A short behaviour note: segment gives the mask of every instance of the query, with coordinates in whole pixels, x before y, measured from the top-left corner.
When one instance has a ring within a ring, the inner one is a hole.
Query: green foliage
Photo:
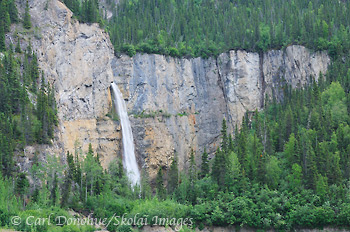
[[[177,218],[193,217],[196,226],[247,226],[255,228],[286,231],[301,227],[350,226],[350,189],[349,185],[350,171],[350,94],[349,29],[349,2],[332,0],[309,3],[301,0],[290,1],[208,1],[163,0],[137,1],[121,1],[114,16],[107,26],[117,52],[124,52],[133,57],[137,52],[158,53],[177,57],[188,56],[216,56],[220,52],[230,49],[243,49],[261,52],[273,48],[280,48],[293,43],[303,44],[314,49],[328,49],[333,61],[326,76],[320,75],[318,82],[310,78],[308,85],[301,89],[292,89],[288,86],[282,86],[283,98],[275,96],[265,101],[265,110],[246,113],[242,125],[236,128],[234,136],[230,135],[226,121],[222,123],[221,142],[211,163],[205,149],[202,155],[201,170],[197,169],[194,149],[189,154],[184,172],[179,173],[176,154],[169,170],[160,166],[156,180],[150,180],[145,172],[142,176],[141,191],[132,190],[120,160],[111,163],[108,170],[104,170],[90,143],[88,153],[84,156],[79,144],[75,143],[75,154],[68,152],[66,158],[57,156],[34,157],[29,173],[19,173],[14,167],[13,155],[15,150],[20,153],[24,146],[38,143],[49,144],[53,136],[54,128],[57,124],[57,112],[53,88],[40,74],[37,57],[30,45],[22,54],[19,38],[14,52],[5,47],[5,33],[9,32],[10,24],[18,20],[17,11],[13,0],[2,0],[0,6],[0,49],[2,53],[0,74],[0,227],[11,227],[9,219],[14,215],[19,215],[23,220],[30,215],[43,217],[69,214],[57,206],[73,209],[77,212],[92,213],[97,218],[112,218],[113,214],[141,217],[146,216],[151,221],[154,217]],[[79,21],[103,23],[97,0],[64,0]],[[62,227],[30,226],[23,224],[13,228],[24,231],[92,231],[92,228],[66,225]],[[133,117],[171,117],[167,112],[160,111],[137,114]],[[23,23],[26,29],[31,28],[29,8],[27,1]],[[131,227],[110,225],[109,231],[130,231]],[[186,111],[176,116],[187,116]]]
[[[131,191],[129,182],[127,176],[125,175],[123,165],[121,160],[117,160],[119,161],[113,162],[111,163],[107,174],[107,181],[109,178],[110,182],[111,180],[110,187],[116,194],[123,196],[126,196],[131,197]]]
[[[159,218],[185,218],[188,214],[189,216],[189,210],[192,208],[189,206],[183,205],[175,202],[171,200],[166,200],[162,201],[157,199],[158,198],[155,198],[151,200],[145,200],[136,202],[134,207],[128,216],[132,219],[136,214],[136,218],[143,217],[147,218],[149,223],[153,221],[155,216]]]
[[[294,191],[298,192],[301,188],[302,182],[302,169],[300,165],[298,164],[293,164],[291,173],[289,174],[288,174],[287,178],[289,189],[290,191]]]
[[[173,158],[172,165],[171,163],[170,169],[168,175],[168,182],[167,186],[168,194],[171,195],[178,186],[179,173],[178,166],[178,159],[176,153]]]
[[[53,134],[54,126],[58,124],[57,118],[57,114],[56,103],[54,95],[54,89],[50,85],[46,85],[44,77],[42,77],[40,90],[38,94],[37,101],[37,117],[40,123],[40,127],[41,127],[37,133],[37,141],[40,143],[50,143],[50,139],[53,139],[54,133]],[[34,76],[38,75],[37,68],[32,68],[32,77],[34,77],[36,82],[37,77]],[[36,59],[35,55],[32,60]]]
[[[338,82],[332,82],[328,89],[323,92],[321,96],[323,104],[324,104],[325,110],[329,110],[331,113],[332,118],[334,122],[335,123],[339,124],[343,122],[348,118],[347,115],[347,107],[345,103],[345,92],[340,83]]]
[[[271,41],[271,36],[270,27],[268,25],[260,24],[259,27],[259,34],[260,38],[258,42],[257,46],[259,50],[265,51],[270,47]]]
[[[15,23],[18,21],[17,10],[14,0],[2,0],[0,3],[0,52],[6,51],[5,36],[6,33],[10,31],[10,29],[11,23]]]
[[[86,208],[94,212],[94,216],[100,218],[108,218],[113,216],[114,214],[119,215],[130,212],[134,205],[130,200],[124,199],[116,196],[111,193],[106,193],[96,196],[88,197],[88,200],[86,204]]]
[[[256,112],[250,123],[245,116],[239,132],[236,128],[234,141],[227,135],[226,122],[223,122],[221,147],[217,150],[213,163],[211,178],[199,180],[191,187],[187,178],[182,179],[174,198],[181,203],[194,205],[191,214],[198,225],[242,225],[266,229],[271,227],[282,230],[288,230],[298,227],[320,227],[338,224],[342,226],[349,225],[345,215],[349,214],[346,206],[350,199],[345,197],[349,175],[349,157],[346,152],[349,148],[349,114],[346,108],[340,117],[331,109],[336,105],[344,109],[344,102],[349,92],[345,91],[343,86],[348,86],[347,78],[338,77],[342,75],[347,76],[349,63],[348,59],[335,61],[328,72],[326,81],[321,79],[318,83],[313,81],[303,89],[287,90],[283,101],[270,100],[263,112]],[[340,213],[340,208],[345,211]]]
[[[15,52],[20,53],[22,53],[21,49],[20,42],[19,38],[18,38],[15,49]]]
[[[6,50],[5,38],[5,34],[4,27],[2,26],[0,26],[0,51],[2,51]]]
[[[103,171],[98,156],[94,156],[94,154],[91,143],[90,142],[88,152],[82,166],[83,168],[85,183],[85,198],[87,202],[88,193],[91,197],[95,194],[99,194],[102,190],[101,188],[102,188],[101,184],[102,184],[101,179]]]
[[[31,20],[31,16],[29,12],[29,7],[28,0],[26,2],[25,12],[24,16],[23,23],[24,28],[29,29],[32,27]]]
[[[121,52],[123,52],[127,54],[127,55],[131,57],[135,55],[136,53],[136,51],[133,45],[128,44],[124,44],[121,48]]]
[[[12,215],[14,215],[18,212],[19,208],[17,198],[13,193],[12,183],[7,179],[3,178],[3,177],[0,171],[0,227],[7,225],[10,223],[10,219]]]
[[[21,149],[26,145],[31,145],[35,143],[49,143],[53,136],[54,127],[57,123],[57,119],[56,104],[54,96],[54,92],[50,85],[41,85],[40,94],[37,93],[37,82],[40,72],[36,56],[29,45],[23,55],[19,54],[13,54],[12,49],[5,53],[0,62],[0,122],[0,147],[1,151],[0,156],[0,166],[4,175],[11,176],[13,171],[13,153],[14,149]],[[32,97],[37,100],[35,106],[29,99],[28,94],[28,90],[32,90]],[[20,44],[19,38],[17,44]],[[15,50],[19,52],[20,48]]]
[[[11,21],[11,23],[17,23],[19,21],[18,18],[18,12],[17,7],[15,3],[15,0],[8,0],[8,10]]]
[[[291,133],[288,141],[285,145],[284,153],[286,157],[287,165],[290,167],[292,167],[294,163],[295,164],[299,163],[299,159],[297,143],[294,133]]]
[[[328,191],[328,187],[327,178],[322,176],[323,175],[319,174],[318,175],[316,183],[316,193],[322,198],[320,199],[325,199]]]
[[[78,226],[70,225],[64,225],[62,228],[54,226],[59,222],[54,220],[60,216],[67,218],[65,219],[73,218],[68,212],[56,207],[49,207],[44,209],[33,209],[27,210],[20,212],[18,216],[21,217],[21,221],[24,222],[30,217],[28,221],[29,224],[25,223],[21,223],[15,226],[15,230],[26,231],[82,231],[93,231],[91,227],[87,226],[83,226],[79,228]],[[34,220],[39,218],[44,219],[49,218],[50,214],[50,221],[41,221],[41,223],[34,223]],[[61,222],[63,223],[63,219]]]
[[[20,173],[18,176],[16,183],[15,192],[21,196],[23,196],[26,192],[29,186],[29,182],[25,174],[26,173]]]
[[[133,230],[131,226],[125,225],[122,225],[118,226],[118,227],[116,231],[119,232],[133,232]]]
[[[287,1],[277,0],[259,1],[255,0],[243,1],[231,1],[227,0],[219,1],[204,0],[198,1],[176,0],[178,1],[166,0],[161,1],[151,0],[147,2],[122,0],[118,5],[112,18],[108,23],[108,31],[117,52],[123,52],[132,56],[135,52],[165,54],[175,57],[192,56],[200,56],[204,58],[217,55],[230,49],[241,49],[257,51],[265,51],[269,49],[282,48],[290,44],[302,44],[317,50],[328,50],[331,55],[335,56],[347,51],[350,45],[348,41],[349,33],[349,23],[348,16],[349,2],[333,0],[325,2],[319,1],[309,4],[305,0]]]
[[[97,22],[98,23],[103,24],[101,15],[100,14],[99,5],[99,1],[95,0],[85,0],[81,1],[77,0],[64,0],[64,2],[69,9],[71,9],[75,16],[76,17],[82,22],[87,23],[93,23]]]
[[[163,110],[153,111],[149,111],[147,112],[143,110],[141,113],[133,113],[132,115],[136,118],[150,118],[161,117],[170,118],[172,115],[167,112]]]
[[[9,32],[10,25],[11,23],[9,14],[8,3],[7,1],[3,0],[0,4],[0,20],[1,18],[0,26],[3,31],[2,32],[4,33]]]
[[[208,156],[208,152],[207,154],[206,149],[204,149],[204,153],[203,151],[201,159],[202,160],[201,164],[201,168],[200,177],[203,178],[208,175],[209,175],[210,170]]]
[[[163,169],[164,168],[160,167],[157,174],[156,181],[156,186],[157,194],[158,198],[163,199],[165,199],[166,195],[166,190],[164,184]]]
[[[291,211],[290,216],[290,223],[295,226],[299,226],[302,225],[308,227],[316,227],[314,226],[321,227],[329,225],[334,219],[335,215],[334,211],[328,206],[318,207],[317,207],[310,205],[306,205],[304,206],[300,206],[296,207],[296,209]]]
[[[270,156],[269,159],[266,164],[266,181],[268,185],[271,189],[277,189],[278,185],[280,182],[280,177],[282,173],[280,162],[277,158],[278,157]]]

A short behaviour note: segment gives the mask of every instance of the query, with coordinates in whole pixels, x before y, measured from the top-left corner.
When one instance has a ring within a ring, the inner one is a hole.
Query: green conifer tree
[[[9,15],[12,23],[17,23],[18,21],[18,12],[17,7],[15,3],[15,0],[9,0],[8,3]]]
[[[172,164],[171,164],[168,176],[168,183],[167,187],[168,193],[169,195],[173,194],[174,190],[178,187],[178,181],[179,177],[178,168],[178,159],[176,154],[175,153],[172,162]]]
[[[20,44],[20,42],[19,38],[18,38],[15,49],[15,52],[19,53],[23,52],[21,50]]]
[[[6,50],[5,37],[5,33],[4,28],[0,23],[0,51],[4,51]]]
[[[206,148],[204,148],[204,152],[202,154],[202,158],[201,156],[202,160],[201,167],[200,177],[203,178],[208,175],[209,175],[210,170],[209,167],[208,153],[206,152]]]
[[[56,206],[56,203],[58,199],[58,194],[57,196],[58,188],[58,179],[56,171],[54,174],[54,179],[53,179],[51,191],[50,198],[53,206]]]
[[[162,167],[160,167],[157,174],[156,181],[157,196],[161,199],[165,199],[166,197],[166,190],[164,186],[163,174],[163,170]]]
[[[29,11],[29,5],[28,0],[26,2],[25,13],[23,21],[23,24],[24,28],[29,29],[32,27],[31,18]]]

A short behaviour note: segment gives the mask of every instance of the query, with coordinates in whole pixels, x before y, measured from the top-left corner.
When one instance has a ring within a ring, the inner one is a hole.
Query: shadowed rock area
[[[41,37],[31,42],[38,54],[39,64],[50,82],[54,83],[58,108],[59,124],[51,153],[64,156],[66,151],[73,152],[77,140],[85,153],[90,142],[100,156],[104,167],[121,154],[121,136],[119,122],[106,115],[111,111],[112,104],[109,87],[112,81],[118,83],[127,105],[133,131],[138,164],[149,172],[151,178],[154,178],[159,166],[168,166],[174,154],[178,154],[180,168],[186,168],[191,149],[195,151],[198,159],[205,146],[212,154],[220,143],[220,131],[223,118],[227,119],[230,132],[240,122],[245,112],[262,109],[265,94],[281,97],[283,84],[288,83],[295,87],[300,87],[306,84],[312,75],[317,81],[320,73],[325,73],[330,62],[327,52],[313,52],[301,46],[290,46],[283,50],[273,50],[263,54],[253,53],[239,50],[224,53],[215,58],[204,59],[200,58],[182,59],[150,54],[138,54],[131,58],[125,55],[116,58],[108,36],[97,24],[81,24],[72,18],[72,13],[59,0],[43,1],[45,0],[30,1],[33,24],[41,29]]]

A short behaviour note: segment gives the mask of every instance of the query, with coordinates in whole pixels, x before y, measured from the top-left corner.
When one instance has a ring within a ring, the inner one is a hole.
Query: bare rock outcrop
[[[319,52],[315,53],[301,46],[289,46],[285,50],[271,51],[264,54],[253,53],[239,50],[221,54],[217,58],[201,59],[203,58],[184,59],[174,58],[157,55],[138,54],[131,58],[124,55],[111,61],[114,77],[124,91],[130,116],[131,114],[137,153],[144,167],[148,167],[152,178],[155,174],[159,166],[168,166],[174,153],[178,155],[180,166],[186,169],[191,151],[199,153],[205,148],[212,154],[220,143],[220,131],[223,118],[226,118],[230,132],[240,123],[246,111],[260,110],[263,106],[265,94],[280,97],[282,87],[287,83],[294,87],[302,87],[313,77],[317,80],[320,73],[325,73],[330,60],[326,52]]]
[[[111,109],[111,99],[109,89],[110,83],[114,80],[110,62],[114,56],[113,49],[108,36],[97,24],[82,24],[73,18],[73,14],[62,2],[55,0],[39,0],[30,2],[30,10],[34,27],[40,28],[41,38],[33,41],[33,48],[37,51],[40,68],[44,71],[47,80],[54,85],[56,92],[56,98],[58,109],[59,126],[56,133],[57,137],[54,143],[60,144],[63,149],[52,151],[62,156],[68,151],[73,152],[76,146],[86,152],[89,142],[101,157],[102,163],[105,167],[120,154],[121,138],[119,123],[106,116]]]
[[[201,58],[183,59],[151,54],[137,54],[132,58],[125,55],[115,57],[112,45],[107,34],[96,24],[81,24],[72,17],[72,13],[64,4],[57,0],[30,1],[31,11],[34,26],[40,28],[41,37],[32,42],[38,54],[40,68],[43,70],[49,82],[55,86],[59,120],[54,146],[60,148],[52,151],[64,156],[65,151],[73,151],[77,140],[85,153],[90,142],[101,157],[103,166],[107,167],[112,160],[121,155],[121,136],[119,123],[106,116],[113,109],[110,94],[110,82],[116,81],[126,101],[129,114],[131,119],[137,156],[140,167],[145,168],[153,179],[159,166],[169,166],[174,154],[178,155],[181,169],[188,167],[188,158],[192,150],[198,155],[206,147],[209,152],[213,153],[219,144],[222,120],[226,118],[230,132],[240,123],[246,111],[260,110],[263,105],[265,95],[280,94],[280,89],[285,82],[295,87],[301,87],[309,81],[312,75],[316,80],[320,73],[325,73],[330,62],[329,58],[325,52],[313,52],[301,46],[290,46],[283,50],[274,50],[261,54],[239,50],[224,53],[215,58],[205,59]]]

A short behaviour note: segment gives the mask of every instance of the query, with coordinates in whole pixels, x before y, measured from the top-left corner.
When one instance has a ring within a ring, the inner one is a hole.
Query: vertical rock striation
[[[262,108],[265,94],[279,96],[282,85],[288,83],[295,87],[303,87],[312,75],[316,80],[320,73],[325,73],[330,62],[326,52],[313,52],[301,46],[290,46],[283,50],[272,50],[263,54],[248,52],[240,50],[224,53],[215,58],[204,59],[200,58],[182,59],[150,54],[138,54],[131,58],[125,55],[115,57],[108,35],[96,25],[81,24],[72,18],[72,13],[58,0],[38,0],[30,2],[34,26],[41,29],[41,37],[33,41],[33,47],[37,50],[41,69],[45,72],[47,78],[55,87],[60,122],[54,144],[61,148],[58,152],[62,154],[68,150],[73,152],[75,141],[79,141],[83,150],[87,150],[88,144],[92,143],[93,147],[102,158],[102,163],[106,168],[109,162],[119,155],[121,150],[121,137],[119,123],[106,116],[111,110],[110,84],[114,80],[118,85],[126,102],[132,126],[139,166],[147,169],[151,177],[154,177],[159,166],[168,166],[174,154],[178,154],[180,167],[187,168],[188,157],[192,149],[199,154],[206,147],[209,152],[214,152],[220,142],[220,131],[223,118],[227,119],[230,131],[240,122],[245,112]]]
[[[137,152],[143,166],[148,167],[152,177],[154,177],[159,166],[168,166],[174,153],[178,153],[180,166],[185,168],[192,149],[200,153],[206,147],[212,154],[220,143],[220,131],[223,118],[227,119],[230,132],[234,130],[235,125],[239,125],[246,111],[260,110],[264,103],[264,95],[273,95],[280,98],[282,87],[287,83],[295,87],[302,87],[313,77],[317,80],[320,73],[325,73],[330,62],[326,52],[319,52],[315,53],[301,46],[291,46],[283,50],[273,50],[263,54],[254,53],[238,50],[221,54],[217,58],[201,59],[203,58],[182,59],[167,57],[159,55],[138,54],[131,58],[124,55],[119,58],[114,58],[112,62],[113,75],[123,90],[125,98],[128,102],[127,107],[132,120]]]
[[[110,161],[120,154],[121,148],[120,124],[105,115],[111,111],[111,97],[109,88],[113,78],[113,73],[109,62],[114,56],[113,49],[108,36],[97,24],[88,25],[80,23],[72,17],[72,12],[61,2],[57,0],[38,0],[30,2],[30,12],[32,16],[33,26],[40,31],[40,36],[31,42],[38,55],[39,66],[44,72],[47,80],[53,84],[55,88],[58,110],[59,126],[57,130],[55,144],[62,149],[57,149],[52,152],[63,156],[68,151],[73,152],[76,147],[86,152],[90,142],[95,150],[101,157],[102,163],[106,168]]]

